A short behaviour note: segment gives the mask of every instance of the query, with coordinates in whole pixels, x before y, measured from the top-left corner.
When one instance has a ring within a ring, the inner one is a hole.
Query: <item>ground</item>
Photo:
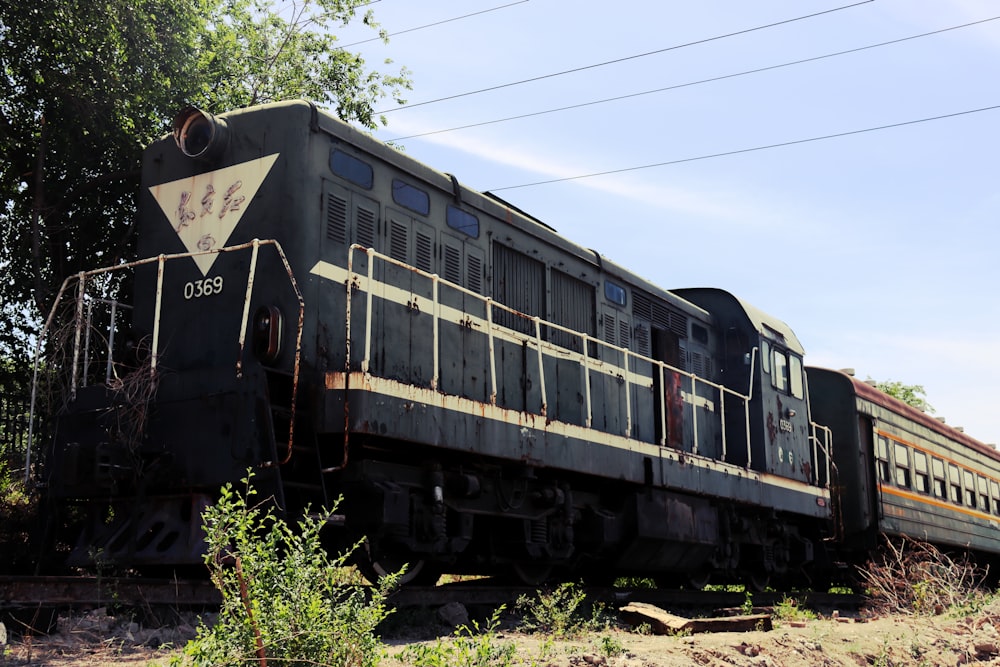
[[[1000,665],[1000,603],[995,602],[971,616],[942,615],[917,617],[898,615],[863,621],[845,618],[823,618],[798,622],[776,621],[773,631],[708,633],[677,636],[657,636],[614,629],[592,632],[578,639],[554,641],[542,635],[499,631],[489,642],[497,648],[512,642],[516,647],[516,660],[505,664],[539,667],[674,667],[695,665],[708,667],[755,666],[759,667],[869,665],[885,667],[906,665],[933,666],[976,664]],[[0,666],[50,665],[54,667],[131,666],[168,665],[172,656],[181,656],[179,648],[193,633],[193,619],[182,619],[169,628],[146,629],[133,622],[108,616],[102,609],[84,615],[61,618],[58,631],[46,637],[11,638],[0,659]],[[420,646],[431,650],[444,645],[428,630],[421,639],[386,638],[388,654],[381,665],[400,667],[413,665]],[[437,626],[441,638],[450,643],[449,629]],[[433,664],[474,664],[453,659]]]

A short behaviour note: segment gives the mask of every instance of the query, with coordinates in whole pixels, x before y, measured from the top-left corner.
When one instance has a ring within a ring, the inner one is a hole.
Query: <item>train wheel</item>
[[[703,570],[695,572],[689,573],[685,581],[685,587],[695,590],[704,590],[709,584],[711,580],[711,571],[707,570]]]
[[[367,540],[356,552],[355,561],[360,572],[371,584],[376,584],[389,575],[397,573],[405,566],[407,570],[398,578],[398,585],[429,586],[435,585],[441,574],[440,569],[433,564],[423,559],[399,557],[399,555],[379,554],[373,558],[369,544]]]
[[[544,583],[551,576],[552,570],[552,565],[519,561],[510,565],[517,580],[528,586],[536,586]]]
[[[746,572],[743,577],[744,584],[747,590],[753,592],[764,592],[770,584],[770,575],[763,572]]]

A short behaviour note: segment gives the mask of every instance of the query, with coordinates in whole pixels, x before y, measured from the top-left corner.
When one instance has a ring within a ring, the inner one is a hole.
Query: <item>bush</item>
[[[370,596],[364,586],[346,582],[345,565],[350,552],[331,558],[321,546],[319,531],[336,508],[302,519],[294,529],[274,516],[272,507],[250,506],[247,499],[255,494],[248,474],[245,494],[235,493],[228,484],[222,489],[220,500],[203,514],[208,547],[205,559],[213,581],[223,596],[218,620],[212,628],[202,623],[195,638],[184,650],[194,665],[259,665],[263,658],[276,665],[331,665],[353,667],[375,667],[385,655],[384,646],[374,630],[389,613],[384,600],[398,575],[388,576]]]
[[[473,621],[471,630],[466,624],[457,629],[450,641],[439,640],[433,645],[417,645],[409,647],[399,654],[398,659],[418,667],[509,667],[514,664],[516,653],[516,645],[509,641],[499,642],[497,632],[500,616],[506,607],[500,606],[481,629],[477,621]]]
[[[516,602],[516,609],[522,616],[521,629],[530,632],[543,632],[558,637],[573,637],[587,631],[600,629],[602,625],[600,618],[603,611],[603,604],[594,604],[590,618],[582,617],[581,606],[586,598],[586,593],[571,582],[564,582],[554,589],[546,591],[536,591],[536,597],[520,596]]]
[[[868,608],[878,614],[896,613],[922,615],[940,614],[946,611],[964,612],[981,606],[985,598],[981,586],[987,573],[966,556],[953,559],[932,545],[904,537],[896,540],[886,539],[884,548],[859,573],[869,599]]]

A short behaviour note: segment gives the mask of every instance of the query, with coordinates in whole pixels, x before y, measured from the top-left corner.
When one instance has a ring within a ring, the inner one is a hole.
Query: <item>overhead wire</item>
[[[710,154],[623,168],[567,177],[556,178],[509,186],[488,189],[487,193],[583,179],[673,165],[778,148],[883,130],[951,118],[1000,109],[999,105],[985,107],[907,121],[807,138],[793,140],[771,144]]]
[[[413,108],[515,86],[597,68],[650,56],[692,46],[706,43],[783,25],[848,9],[873,2],[875,0],[861,0],[861,1],[826,10],[715,36],[650,51],[583,66],[496,85],[425,101],[406,104],[377,112],[379,115]]]
[[[998,20],[1000,15],[959,25],[869,45],[763,67],[677,84],[644,91],[527,113],[496,119],[398,137],[388,140],[394,143],[421,137],[473,128],[555,113],[654,94],[662,92],[740,77],[822,60],[896,44]]]
[[[516,0],[518,1],[450,18],[386,34],[385,37],[392,37],[424,29],[441,25],[507,8],[530,1],[528,0]],[[375,41],[381,41],[381,36],[350,43],[342,46],[339,48],[349,48],[358,45]]]

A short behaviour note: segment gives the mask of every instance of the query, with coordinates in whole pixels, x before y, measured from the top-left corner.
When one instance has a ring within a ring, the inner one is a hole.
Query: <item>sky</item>
[[[857,377],[922,386],[935,414],[986,443],[1000,443],[1000,340],[1000,261],[996,261],[1000,218],[1000,86],[1000,3],[995,0],[699,0],[622,0],[617,3],[556,0],[379,0],[369,5],[391,42],[368,41],[373,33],[353,24],[339,31],[340,42],[383,72],[408,67],[414,83],[403,108],[387,101],[381,107],[389,124],[374,135],[400,144],[409,155],[477,190],[494,192],[581,245],[593,249],[664,288],[717,287],[730,291],[790,325],[806,349],[807,365],[855,369]]]

